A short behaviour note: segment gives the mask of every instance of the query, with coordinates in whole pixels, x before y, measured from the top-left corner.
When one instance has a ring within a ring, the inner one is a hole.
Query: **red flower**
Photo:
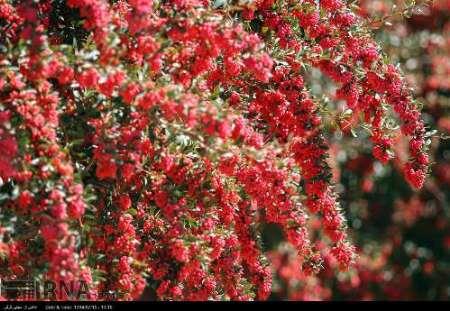
[[[121,95],[125,103],[130,104],[134,101],[136,97],[140,92],[140,88],[138,84],[134,83],[129,83],[121,93]]]
[[[20,208],[24,209],[28,207],[29,207],[33,200],[33,195],[27,190],[22,192],[21,192],[18,198],[18,204]]]
[[[123,194],[119,196],[118,201],[119,208],[123,211],[125,211],[129,209],[131,207],[132,203],[130,198],[127,194]]]
[[[79,75],[77,80],[81,87],[86,88],[95,88],[98,86],[98,82],[100,78],[99,74],[95,68],[90,68],[84,71]]]
[[[63,85],[70,83],[73,79],[74,75],[74,70],[70,67],[69,67],[66,66],[59,69],[57,77],[59,83]]]
[[[107,157],[107,158],[103,159],[99,162],[97,163],[96,174],[97,178],[101,180],[110,179],[116,179],[117,167],[113,159]]]
[[[426,176],[423,170],[424,169],[415,169],[411,163],[407,163],[404,168],[404,172],[406,180],[415,188],[420,189],[423,185],[425,181]]]
[[[340,9],[343,5],[342,1],[340,0],[321,0],[320,3],[321,7],[325,8],[326,10],[333,11]]]

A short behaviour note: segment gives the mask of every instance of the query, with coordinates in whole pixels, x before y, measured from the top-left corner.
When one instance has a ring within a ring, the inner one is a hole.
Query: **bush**
[[[98,293],[113,291],[123,300],[138,299],[147,287],[150,298],[184,300],[224,299],[229,300],[267,299],[271,292],[272,273],[262,233],[276,231],[294,252],[296,269],[306,278],[314,278],[324,262],[344,272],[355,262],[355,248],[349,239],[345,218],[341,209],[332,169],[335,150],[367,146],[362,162],[349,164],[348,170],[369,172],[373,159],[385,165],[392,160],[401,172],[379,183],[383,194],[401,184],[400,177],[417,189],[423,186],[429,163],[428,152],[434,132],[427,130],[421,118],[420,108],[398,68],[389,62],[372,36],[371,25],[354,4],[339,0],[274,1],[137,0],[127,1],[80,0],[58,1],[0,1],[0,121],[1,278],[14,279],[28,277],[39,280],[88,282],[90,291],[87,299],[98,299]],[[318,78],[335,89],[329,94],[313,81]],[[343,201],[352,211],[353,194],[343,194]],[[355,238],[358,246],[371,245],[362,238]],[[58,299],[71,299],[58,290]]]

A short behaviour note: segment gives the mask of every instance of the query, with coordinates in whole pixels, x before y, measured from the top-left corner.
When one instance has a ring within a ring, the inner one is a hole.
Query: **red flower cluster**
[[[12,6],[5,0],[0,0],[0,18],[8,40],[0,40],[9,52],[0,55],[0,180],[15,190],[2,203],[12,211],[1,227],[11,231],[3,277],[18,277],[23,274],[55,280],[84,278],[89,281],[93,291],[114,291],[123,299],[135,299],[141,295],[147,283],[154,285],[158,299],[229,299],[236,300],[267,299],[271,289],[271,267],[262,250],[259,226],[264,222],[280,225],[287,240],[297,251],[305,273],[317,270],[321,260],[308,233],[308,212],[317,215],[326,237],[322,244],[343,270],[354,260],[354,248],[348,240],[345,223],[331,179],[325,123],[319,104],[309,92],[304,81],[304,68],[314,66],[328,76],[340,87],[336,96],[343,98],[355,115],[360,114],[371,128],[375,157],[384,163],[391,158],[389,150],[393,142],[383,120],[389,116],[384,104],[390,104],[402,123],[402,133],[411,137],[411,160],[405,167],[405,177],[415,187],[423,185],[428,160],[424,152],[424,126],[398,72],[379,57],[377,45],[364,33],[363,24],[342,1],[286,1],[281,6],[270,0],[220,7],[210,1],[118,1],[111,5],[106,1],[28,1]],[[14,25],[15,32],[5,31]]]

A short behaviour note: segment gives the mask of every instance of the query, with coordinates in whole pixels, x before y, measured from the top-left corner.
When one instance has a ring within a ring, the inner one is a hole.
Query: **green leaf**
[[[137,215],[137,210],[133,208],[130,208],[130,210],[129,208],[127,212],[129,212],[127,213],[133,216]]]

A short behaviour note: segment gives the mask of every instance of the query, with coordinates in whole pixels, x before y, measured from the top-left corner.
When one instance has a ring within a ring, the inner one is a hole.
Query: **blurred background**
[[[294,250],[282,241],[282,235],[275,227],[267,226],[263,234],[266,250],[272,259],[275,278],[271,299],[310,300],[448,300],[450,296],[450,139],[450,50],[450,0],[421,1],[401,0],[360,0],[355,2],[361,15],[370,18],[370,24],[387,57],[391,62],[400,66],[423,109],[424,118],[428,127],[437,131],[431,138],[432,171],[422,191],[413,191],[403,179],[399,164],[407,155],[407,143],[398,138],[395,149],[400,159],[385,167],[373,160],[369,146],[352,137],[368,135],[363,130],[350,133],[329,129],[330,138],[334,143],[330,162],[334,170],[334,177],[348,221],[348,225],[359,255],[354,268],[345,272],[338,271],[336,264],[324,251],[324,269],[318,275],[306,276],[301,271]],[[339,101],[333,101],[333,85],[317,72],[313,72],[309,78],[310,87],[319,100],[331,105],[340,105]]]

